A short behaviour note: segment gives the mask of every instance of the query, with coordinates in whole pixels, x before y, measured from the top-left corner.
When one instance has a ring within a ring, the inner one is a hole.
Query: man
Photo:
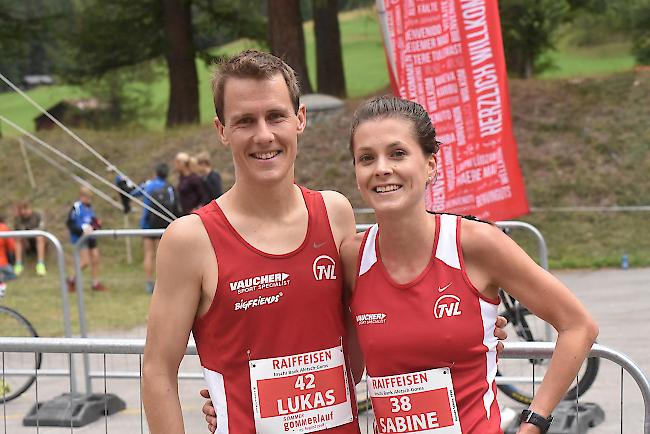
[[[231,189],[196,213],[174,221],[162,237],[157,256],[158,276],[149,314],[143,373],[143,399],[151,433],[184,433],[176,374],[192,330],[216,412],[217,433],[274,433],[297,427],[303,432],[359,433],[352,377],[359,378],[363,367],[355,341],[347,330],[338,250],[344,238],[355,235],[354,215],[348,200],[336,191],[313,192],[294,185],[294,168],[298,139],[306,125],[306,109],[299,104],[299,90],[294,71],[277,57],[256,51],[244,51],[223,64],[212,81],[216,113],[215,124],[221,140],[232,153],[236,181]]]
[[[79,200],[74,203],[70,211],[66,222],[70,235],[71,244],[76,244],[82,235],[92,233],[94,229],[99,229],[101,225],[95,214],[92,204],[92,192],[88,187],[82,186],[80,190]],[[106,291],[109,289],[101,283],[99,279],[100,269],[100,257],[96,238],[90,237],[85,240],[80,252],[80,264],[83,271],[89,264],[91,268],[92,284],[92,289],[96,291]],[[75,277],[68,278],[68,288],[70,292],[75,292]]]
[[[208,202],[208,196],[203,182],[199,176],[192,171],[190,157],[186,152],[179,152],[176,156],[174,162],[175,169],[179,176],[179,181],[177,187],[180,203],[180,210],[182,215],[186,215],[197,209]]]
[[[194,334],[213,394],[213,400],[221,416],[219,432],[254,433],[257,426],[266,432],[279,421],[254,411],[252,402],[249,363],[264,365],[264,359],[276,356],[314,357],[335,354],[334,358],[323,363],[334,371],[332,380],[336,397],[321,395],[321,399],[336,401],[336,410],[323,425],[338,433],[358,433],[351,380],[341,351],[347,344],[344,327],[341,281],[337,250],[343,238],[355,234],[353,211],[347,199],[335,192],[307,193],[294,184],[294,164],[297,151],[297,140],[306,125],[305,108],[299,105],[299,91],[293,70],[276,56],[249,50],[230,60],[213,80],[217,116],[215,123],[222,142],[232,151],[236,180],[231,189],[207,207],[209,212],[180,218],[170,225],[160,243],[157,260],[158,276],[150,310],[144,364],[143,395],[151,433],[183,433],[183,424],[177,392],[177,370],[195,320]],[[224,213],[219,228],[238,251],[215,251],[212,242],[219,238],[207,214]],[[224,348],[223,359],[215,362],[220,356],[209,352],[208,345]],[[262,382],[270,374],[263,369],[252,373]],[[218,327],[213,332],[222,336],[209,336],[207,322]],[[258,257],[253,264],[246,260],[244,250]],[[287,262],[301,257],[300,271]],[[321,267],[328,273],[312,274],[312,266]],[[323,233],[323,238],[311,240],[311,232]],[[232,263],[239,258],[245,261],[238,267]],[[320,379],[321,370],[309,373]],[[312,387],[309,376],[303,388]],[[328,341],[312,344],[311,339]],[[276,260],[283,268],[273,268]],[[274,324],[262,322],[274,318]]]
[[[134,196],[142,196],[144,191],[151,197],[153,197],[157,202],[175,215],[178,214],[176,193],[174,189],[167,181],[169,169],[166,163],[160,163],[154,167],[155,176],[141,185],[139,189],[135,189],[130,192]],[[150,294],[154,291],[154,259],[159,240],[159,237],[143,237],[143,250],[144,256],[143,260],[146,279],[145,291]],[[168,227],[168,222],[151,212],[147,208],[143,208],[140,224],[141,229],[162,229]],[[153,203],[149,197],[145,197],[144,204],[151,207],[164,215],[169,215]]]
[[[37,276],[45,276],[47,272],[44,262],[45,246],[45,238],[40,236],[35,238],[26,238],[18,239],[16,245],[16,262],[13,270],[18,277],[23,272],[24,268],[23,262],[24,254],[35,254],[37,259],[35,269]],[[16,215],[14,221],[14,230],[44,230],[43,218],[41,214],[33,210],[29,202],[23,201],[17,204]]]
[[[209,200],[208,201],[219,198],[222,194],[222,181],[219,173],[212,168],[210,160],[210,155],[206,150],[196,155],[199,173],[203,180],[207,191]]]

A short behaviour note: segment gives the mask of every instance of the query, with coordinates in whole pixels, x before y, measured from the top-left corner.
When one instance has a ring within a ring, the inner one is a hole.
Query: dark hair
[[[411,123],[413,127],[413,133],[425,155],[437,154],[440,143],[436,139],[435,129],[427,112],[420,104],[409,100],[399,98],[389,95],[385,95],[371,98],[362,103],[354,113],[351,128],[349,149],[353,156],[353,141],[356,130],[362,122],[378,119],[393,118],[402,119]]]
[[[168,175],[169,171],[168,165],[165,163],[159,163],[154,168],[156,176],[162,179],[166,179]]]
[[[254,50],[246,50],[217,65],[211,81],[214,105],[217,117],[225,125],[224,110],[224,90],[227,79],[231,77],[238,78],[269,79],[273,78],[276,74],[281,74],[288,88],[291,101],[296,114],[299,108],[300,89],[296,75],[293,69],[281,59],[271,54]]]

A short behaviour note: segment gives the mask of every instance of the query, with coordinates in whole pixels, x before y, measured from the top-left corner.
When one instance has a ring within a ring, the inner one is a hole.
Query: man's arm
[[[182,416],[178,393],[177,377],[179,365],[185,352],[190,331],[200,302],[203,273],[207,258],[214,258],[208,237],[198,216],[190,215],[174,221],[163,234],[157,253],[157,278],[149,312],[143,368],[143,399],[150,430],[152,434],[162,433],[177,434],[184,433]]]
[[[353,321],[350,312],[348,303],[353,279],[349,279],[350,273],[354,276],[356,264],[353,259],[347,265],[345,259],[344,250],[350,250],[355,258],[354,247],[346,248],[346,246],[356,246],[357,252],[361,238],[355,240],[356,232],[354,213],[349,201],[342,194],[332,191],[323,191],[322,194],[325,202],[332,231],[342,261],[344,277],[344,312],[345,324],[348,336],[348,354],[350,367],[356,382],[360,381],[364,368],[364,362]]]

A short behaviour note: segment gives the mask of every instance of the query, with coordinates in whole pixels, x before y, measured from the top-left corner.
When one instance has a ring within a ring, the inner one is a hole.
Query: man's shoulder
[[[352,208],[350,203],[348,199],[342,194],[336,191],[330,190],[324,190],[319,192],[322,196],[328,209],[330,208],[337,209],[342,208],[347,210]]]
[[[209,238],[200,217],[194,214],[190,214],[176,219],[168,226],[163,235],[163,239],[166,245],[176,247],[200,244]]]

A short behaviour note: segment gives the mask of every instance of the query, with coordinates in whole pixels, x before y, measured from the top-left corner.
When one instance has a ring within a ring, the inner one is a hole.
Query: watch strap
[[[529,423],[536,426],[540,428],[541,434],[546,434],[553,420],[553,416],[551,415],[547,418],[543,416],[528,409],[522,411],[520,418],[520,423]]]

